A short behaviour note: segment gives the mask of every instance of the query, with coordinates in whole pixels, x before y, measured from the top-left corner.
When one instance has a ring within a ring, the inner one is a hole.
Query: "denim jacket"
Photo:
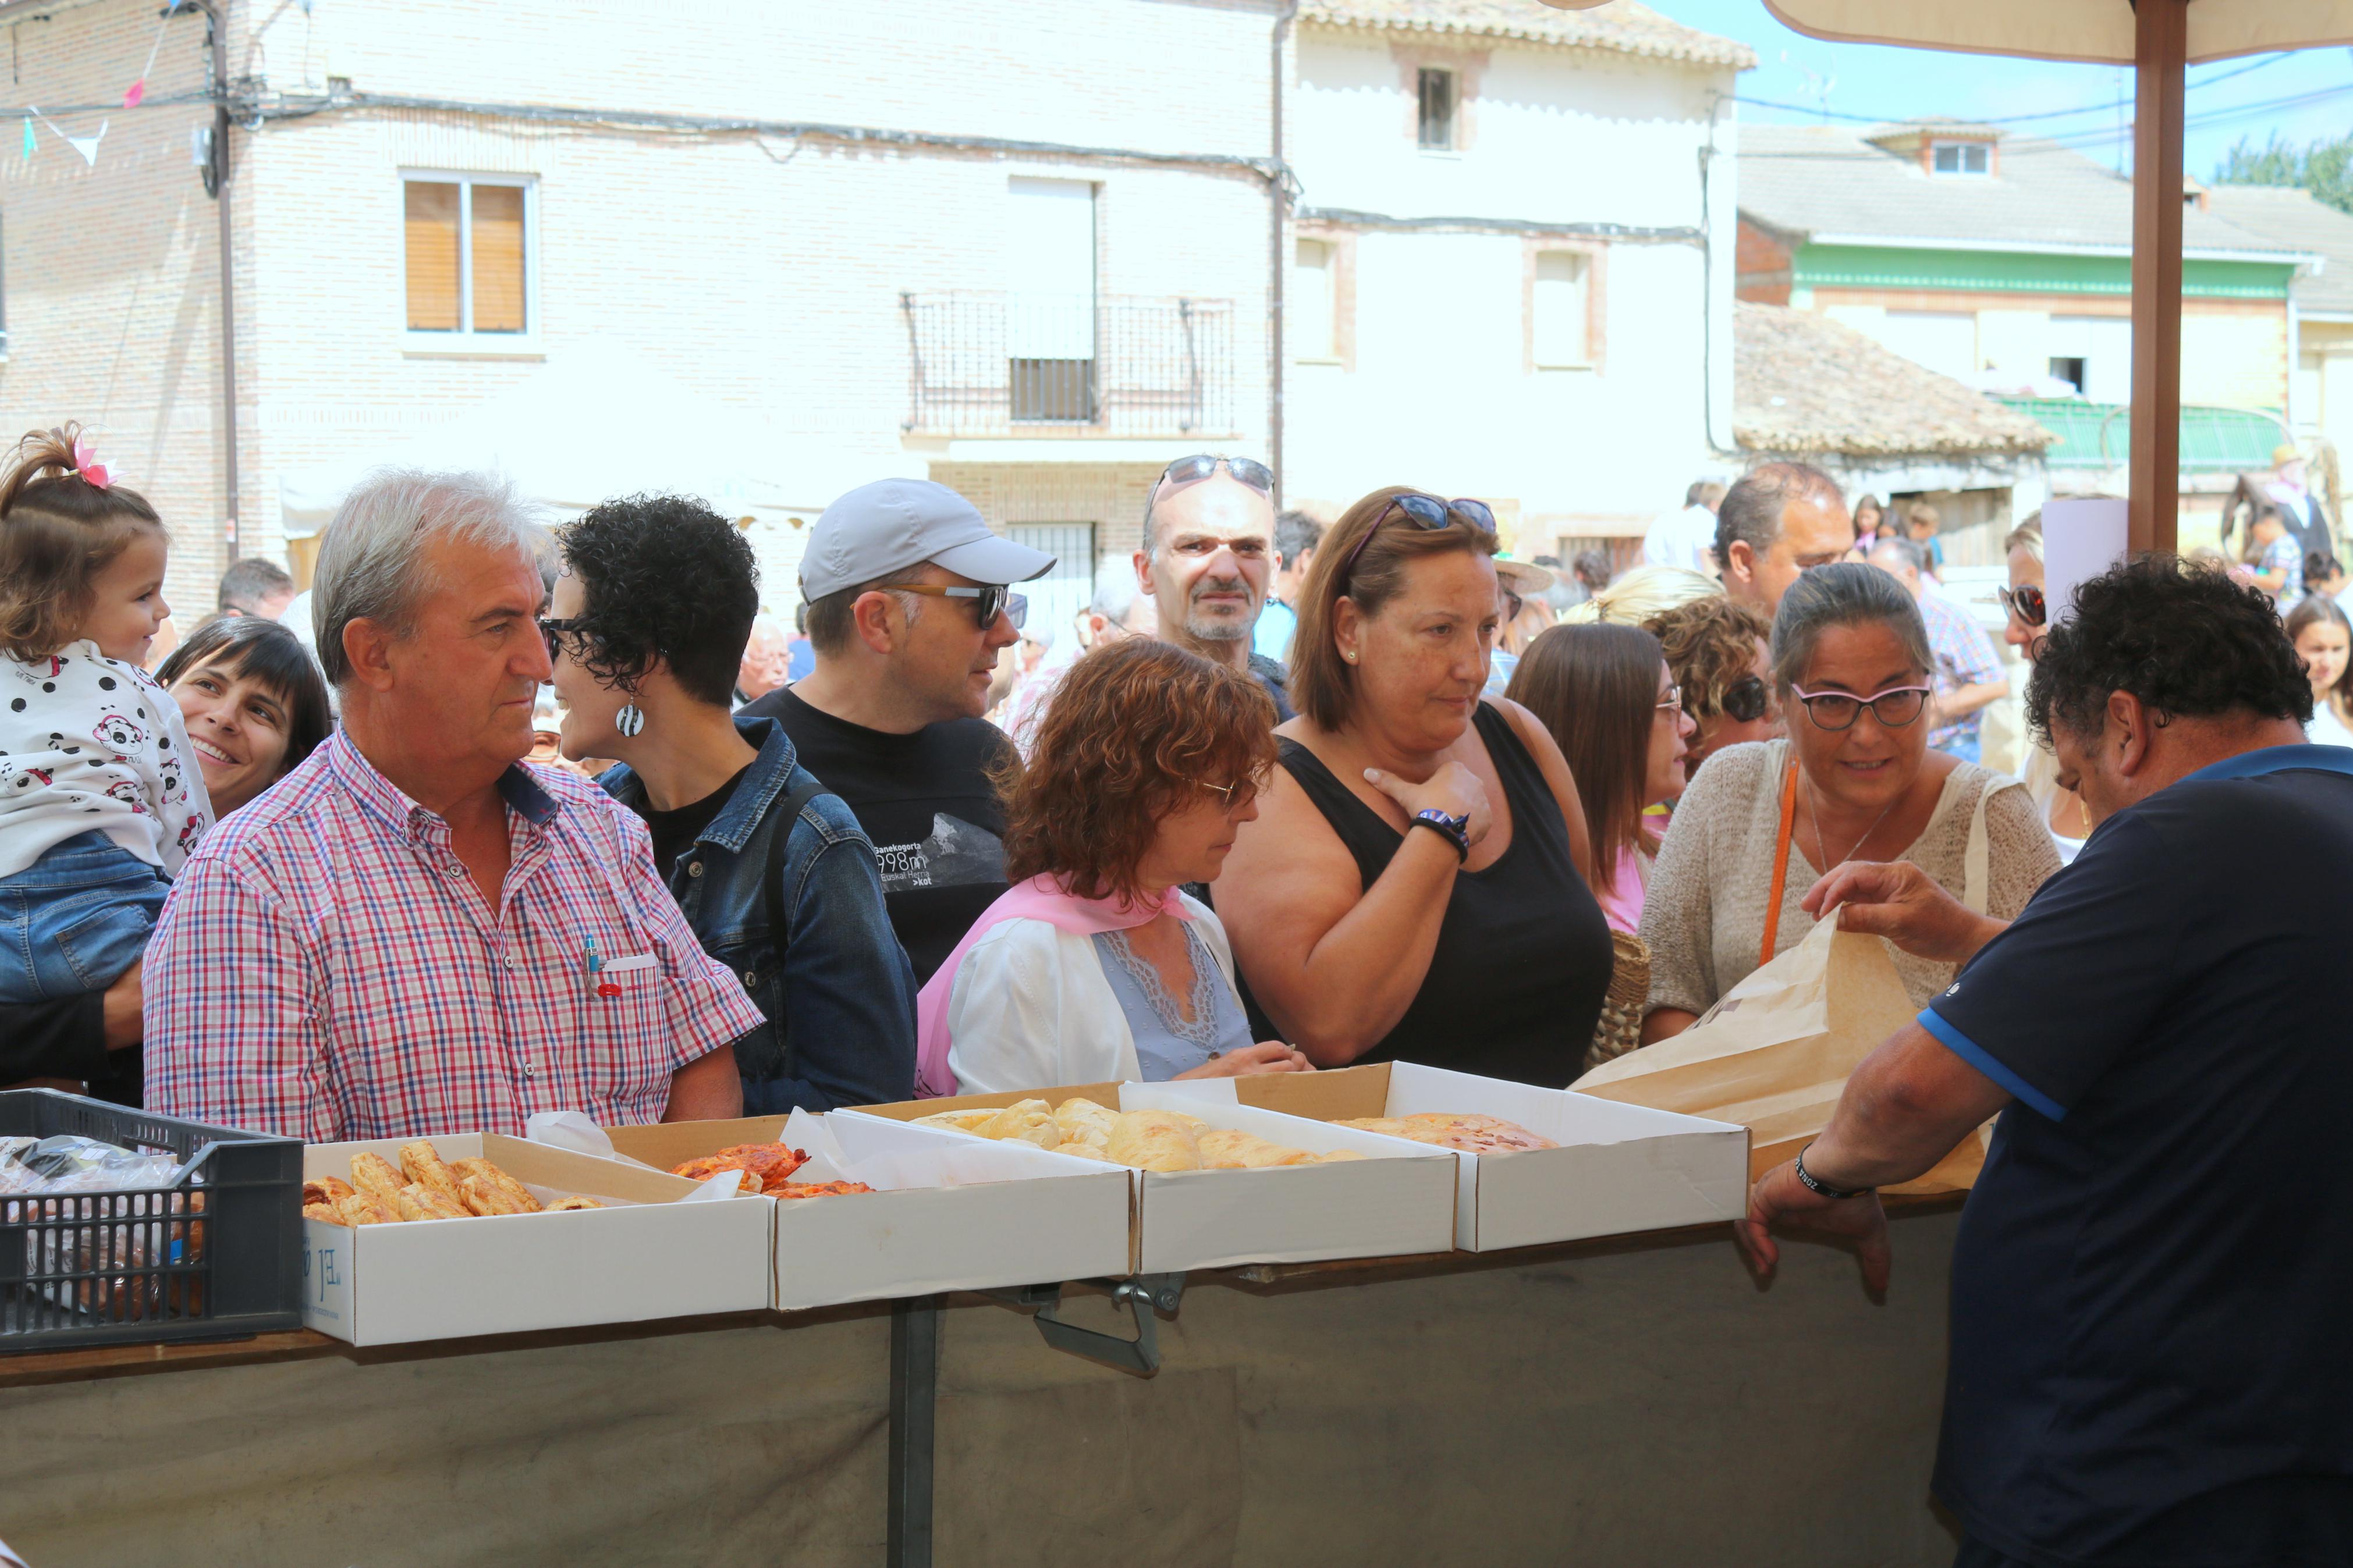
[[[813,776],[797,765],[793,743],[775,720],[737,718],[737,729],[759,754],[716,817],[662,874],[705,952],[734,972],[769,1022],[734,1043],[747,1116],[894,1101],[913,1095],[916,989],[912,966],[888,920],[874,849],[846,804],[831,793],[814,795],[788,826],[776,823],[774,806]],[[769,929],[765,888],[773,836],[786,830],[783,884],[787,937],[781,963]],[[623,764],[602,775],[607,792],[634,811],[644,805],[645,785]]]

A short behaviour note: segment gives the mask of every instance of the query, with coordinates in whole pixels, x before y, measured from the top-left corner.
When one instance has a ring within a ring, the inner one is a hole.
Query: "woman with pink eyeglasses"
[[[1679,802],[1651,879],[1640,931],[1653,961],[1644,1043],[1680,1034],[1764,962],[1799,943],[1816,923],[1800,902],[1823,874],[1847,861],[1909,861],[1978,913],[2012,920],[2060,862],[2050,834],[2019,781],[1929,749],[1925,714],[1933,686],[1931,654],[1918,606],[1896,579],[1873,566],[1840,563],[1804,573],[1782,597],[1770,648],[1788,738],[1732,746],[1714,754]],[[1923,1006],[1951,982],[1955,966],[1889,948],[1912,1000]]]

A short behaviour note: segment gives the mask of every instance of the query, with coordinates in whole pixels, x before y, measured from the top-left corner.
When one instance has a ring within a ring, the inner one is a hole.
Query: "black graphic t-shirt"
[[[793,742],[801,763],[848,805],[876,847],[890,919],[913,966],[918,984],[928,981],[977,919],[1007,889],[1002,843],[1003,812],[986,771],[1013,748],[991,723],[976,719],[935,723],[912,734],[891,734],[847,722],[809,705],[786,687],[742,709],[744,716],[776,719]]]

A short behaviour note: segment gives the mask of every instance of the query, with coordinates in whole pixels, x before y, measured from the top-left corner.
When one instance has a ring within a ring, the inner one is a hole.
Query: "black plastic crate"
[[[0,1090],[0,1136],[81,1135],[138,1152],[170,1154],[179,1166],[172,1186],[119,1192],[0,1196],[0,1353],[144,1342],[227,1339],[301,1327],[302,1145],[297,1141],[216,1128],[48,1089]]]

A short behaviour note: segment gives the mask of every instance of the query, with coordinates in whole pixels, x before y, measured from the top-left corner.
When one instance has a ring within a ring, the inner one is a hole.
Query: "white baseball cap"
[[[933,481],[893,478],[872,482],[849,491],[826,508],[814,526],[799,570],[803,597],[811,602],[854,586],[881,580],[927,562],[983,584],[1003,585],[1037,578],[1055,566],[1056,557],[997,535],[969,501],[949,488]]]

